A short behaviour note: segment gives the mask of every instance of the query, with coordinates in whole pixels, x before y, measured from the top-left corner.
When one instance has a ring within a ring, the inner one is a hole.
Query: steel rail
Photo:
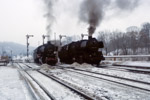
[[[49,93],[44,87],[40,85],[40,83],[36,80],[26,71],[23,71],[29,76],[30,76],[31,79],[38,84],[38,85],[44,92],[51,100],[56,100],[56,98]],[[21,68],[22,66],[18,64]]]
[[[139,83],[138,82],[142,84],[149,85],[150,85],[150,83],[140,81],[129,79],[118,77],[113,76],[105,74],[97,73],[83,70],[77,69],[71,69],[73,70],[68,70],[70,71],[84,75],[91,77],[94,77],[95,78],[104,80],[109,81],[115,83],[116,83],[127,86],[135,88],[149,92],[150,92],[150,89],[146,89],[146,88],[139,87],[125,83],[119,82],[117,82],[113,80],[108,79],[95,76],[86,74],[84,73],[79,72],[75,71],[71,71],[74,70],[78,70],[84,72],[92,73],[93,74],[97,74],[98,76],[98,74],[109,77],[117,78],[129,81],[135,82]],[[66,68],[65,70],[67,70]]]
[[[47,74],[41,71],[38,70],[36,71],[48,77],[49,78],[51,78],[53,80],[66,87],[78,94],[85,98],[85,99],[90,100],[95,100],[95,98],[91,97],[88,95],[79,90],[78,90],[75,88],[71,86],[70,86],[63,82],[58,78],[54,76],[50,75]],[[24,64],[30,68],[33,68],[31,66]],[[99,100],[102,100],[102,98],[99,98]]]

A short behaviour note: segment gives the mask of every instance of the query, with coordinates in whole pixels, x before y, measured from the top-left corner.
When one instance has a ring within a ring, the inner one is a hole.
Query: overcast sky
[[[33,46],[38,46],[38,44],[42,44],[42,35],[47,33],[46,28],[47,24],[47,20],[44,16],[46,13],[46,8],[44,3],[43,0],[0,0],[0,42],[6,41],[13,42],[21,43],[26,45],[26,34],[30,34],[34,35],[34,37],[29,39],[30,44]],[[54,31],[56,34],[57,39],[59,39],[58,35],[62,34],[71,36],[72,35],[79,35],[82,33],[87,33],[88,24],[83,22],[79,20],[79,13],[80,5],[83,0],[55,0],[58,1],[54,3],[53,8],[53,14],[55,18],[55,20],[52,26],[51,40],[52,39],[54,38]],[[139,4],[134,10],[130,11],[121,11],[111,8],[106,11],[104,16],[95,33],[95,34],[100,31],[107,30],[113,31],[116,30],[126,31],[126,28],[130,26],[136,26],[141,27],[141,24],[145,22],[150,22],[150,0],[140,0]]]

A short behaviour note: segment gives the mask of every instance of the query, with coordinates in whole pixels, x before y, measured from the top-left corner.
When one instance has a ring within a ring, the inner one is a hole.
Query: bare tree
[[[141,28],[141,29],[135,26],[131,26],[127,28],[127,32],[125,33],[116,31],[114,32],[104,31],[106,32],[99,32],[99,34],[98,39],[103,41],[105,46],[105,50],[106,54],[110,52],[115,52],[113,53],[117,55],[119,54],[125,54],[123,55],[132,54],[136,54],[140,53],[139,50],[141,50],[141,53],[150,53],[150,23],[144,23]],[[121,52],[122,50],[122,53]]]
[[[139,40],[138,42],[139,36],[139,28],[135,26],[131,26],[127,28],[127,33],[126,33],[129,37],[130,38],[129,43],[129,48],[131,49],[132,53],[132,54],[136,54],[136,50],[138,50],[139,44]]]
[[[142,48],[147,48],[147,52],[150,53],[150,23],[144,23],[142,26],[142,28],[140,32],[140,39],[141,43],[140,44]]]
[[[108,52],[110,52],[108,45],[108,44],[110,40],[110,32],[109,31],[105,31],[103,32],[99,32],[98,39],[99,41],[103,41],[104,46],[104,50],[107,56]]]

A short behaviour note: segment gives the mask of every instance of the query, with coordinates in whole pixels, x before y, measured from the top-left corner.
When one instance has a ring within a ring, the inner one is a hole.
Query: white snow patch
[[[150,62],[142,61],[128,61],[121,63],[121,65],[125,65],[138,66],[150,67]]]
[[[88,64],[86,63],[80,64],[76,62],[72,64],[69,66],[76,67],[94,67],[90,64]]]
[[[58,75],[57,70],[59,73],[60,69],[55,69],[56,74],[55,74],[53,70],[53,75],[57,77],[58,77],[66,82],[67,82],[72,85],[77,87],[78,88],[82,89],[84,92],[91,93],[96,96],[101,97],[107,100],[107,99],[112,100],[139,100],[143,99],[145,100],[149,100],[149,96],[150,97],[148,94],[138,91],[134,90],[131,90],[133,89],[122,85],[121,85],[110,82],[107,82],[103,80],[97,80],[97,79],[82,75],[78,75],[78,74],[67,71],[62,71]]]
[[[0,100],[32,100],[31,95],[26,91],[28,91],[27,88],[23,87],[26,85],[24,85],[24,81],[22,81],[22,78],[21,78],[19,73],[18,72],[17,68],[16,68],[9,66],[8,67],[4,66],[0,66]]]
[[[48,92],[49,90],[50,94],[52,94],[56,99],[57,100],[83,100],[83,98],[82,98],[76,94],[72,92],[72,91],[58,83],[47,77],[46,77],[43,75],[35,71],[28,71],[33,78],[34,76],[34,79],[38,81],[44,88],[45,86]]]

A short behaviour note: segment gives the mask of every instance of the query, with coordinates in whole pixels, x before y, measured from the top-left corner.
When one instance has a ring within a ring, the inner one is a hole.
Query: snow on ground
[[[90,69],[86,69],[94,72],[96,72],[106,74],[115,76],[127,78],[131,79],[136,80],[147,82],[149,82],[150,84],[150,75],[145,74],[141,74],[129,72],[120,71],[116,70],[105,69],[99,68],[94,68]]]
[[[99,73],[111,75],[121,77],[128,78],[130,79],[142,81],[150,83],[150,75],[146,74],[134,73],[125,71],[115,70],[114,68],[114,70],[102,68],[98,68],[94,67],[93,66],[89,64],[84,64],[86,63],[79,65],[81,64],[75,63],[71,64],[73,65],[69,65],[72,67],[76,67],[80,69],[84,69],[90,71]],[[150,66],[150,62],[123,62],[125,63],[121,63],[119,64],[126,65],[130,65],[134,66],[132,65],[138,66],[143,65],[143,66],[145,65]],[[61,65],[64,66],[66,65]],[[83,67],[80,67],[81,66]]]
[[[117,100],[141,100],[141,99],[145,100],[149,100],[149,95],[136,91],[136,92],[131,89],[125,88],[120,88],[122,87],[117,88],[117,86],[113,85],[103,82],[97,80],[91,79],[85,76],[86,77],[80,76],[76,76],[78,75],[67,72],[63,72],[58,69],[57,70],[53,69],[50,69],[50,71],[64,80],[77,86],[82,88],[83,87],[88,91],[94,91],[92,92],[96,94],[95,95],[103,96],[109,99]],[[0,100],[32,100],[34,99],[29,92],[23,79],[20,75],[17,68],[10,65],[6,66],[0,66]],[[77,63],[73,63],[72,65],[64,64],[66,67],[73,67],[84,68],[87,70],[95,71],[97,72],[109,74],[118,76],[123,77],[139,80],[143,81],[150,82],[150,75],[138,74],[133,73],[129,72],[124,72],[106,69],[98,68],[93,68],[93,66],[85,63],[81,65]],[[31,74],[35,75],[37,77],[35,78],[40,77],[41,81],[45,82],[48,88],[52,90],[51,86],[54,87],[55,90],[51,91],[54,93],[58,94],[63,93],[63,90],[58,90],[61,88],[55,86],[55,83],[50,82],[46,79],[42,77],[35,73],[31,72]],[[139,62],[127,61],[129,62],[124,62],[120,63],[119,61],[119,64],[126,65],[147,66],[150,67],[150,62]],[[34,66],[38,69],[39,66],[32,64]],[[112,64],[117,63],[115,62],[111,62]],[[67,97],[65,95],[65,93],[63,97]],[[48,69],[48,67],[44,68],[47,69]],[[59,91],[60,93],[56,92]],[[42,68],[44,66],[43,64]]]
[[[120,64],[123,65],[128,65],[135,66],[133,65],[138,66],[150,67],[150,62],[142,61],[127,61]]]
[[[116,61],[104,60],[105,61],[101,61],[101,65],[103,65],[108,64],[106,65],[118,64],[123,63],[123,61]]]
[[[9,65],[10,66],[0,66],[0,100],[34,100],[28,91],[23,80],[18,71],[17,68],[13,67]]]
[[[87,91],[92,91],[96,94],[101,96],[105,96],[114,100],[130,100],[128,99],[137,100],[149,100],[149,98],[150,98],[148,94],[143,94],[142,92],[133,90],[129,88],[121,88],[119,85],[118,87],[112,84],[113,85],[110,85],[104,82],[99,82],[96,80],[90,80],[90,78],[87,78],[87,76],[84,77],[74,74],[64,71],[64,73],[62,70],[58,69],[54,70],[50,70],[50,72],[54,74],[56,76],[67,82],[80,88],[84,88]],[[150,75],[128,72],[121,71],[115,70],[106,69],[102,68],[97,68],[92,66],[92,65],[84,63],[85,64],[83,64],[74,63],[70,65],[64,64],[60,65],[66,67],[74,67],[84,69],[95,72],[97,72],[105,74],[117,76],[127,78],[141,81],[148,82],[150,83]],[[150,62],[133,62],[130,61],[126,62],[119,62],[119,64],[126,65],[144,66],[150,66]],[[118,65],[118,62],[112,62],[112,61],[108,64],[110,65],[110,63],[112,64],[117,63]],[[101,93],[98,92],[101,91]],[[104,91],[106,92],[103,92]]]
[[[110,65],[116,64],[123,65],[134,66],[138,66],[143,67],[141,66],[146,67],[150,67],[150,61],[113,61],[105,60],[100,63],[103,65],[105,64]]]
[[[36,71],[28,71],[33,78],[34,76],[34,79],[38,81],[43,87],[46,87],[47,91],[51,92],[49,93],[53,95],[56,100],[85,100],[78,95],[74,93],[74,92],[60,84],[47,77],[45,77],[45,76],[41,74]]]
[[[57,70],[51,70],[52,73],[53,71],[53,75],[57,77],[58,77],[66,82],[67,82],[72,85],[77,87],[83,90],[83,92],[91,93],[96,96],[99,97],[103,98],[105,100],[140,100],[144,99],[145,100],[149,100],[150,96],[149,97],[148,93],[143,93],[143,91],[141,92],[138,90],[132,88],[126,87],[127,86],[117,84],[103,80],[98,79],[89,77],[90,76],[82,75],[78,75],[77,73],[73,73],[68,71],[66,71],[59,69],[55,69]]]
[[[144,74],[135,73],[124,71],[117,70],[113,70],[102,68],[98,68],[91,66],[93,65],[87,64],[86,63],[79,65],[81,64],[75,63],[72,64],[67,66],[70,67],[76,67],[82,69],[83,69],[94,72],[105,74],[116,76],[121,77],[128,78],[130,79],[142,81],[150,83],[150,75]],[[150,62],[125,62],[120,64],[125,65],[133,65],[137,66],[144,65],[150,66]],[[62,66],[66,66],[66,64],[64,65],[60,65]]]
[[[31,64],[29,63],[25,63],[28,64],[30,66],[34,67],[31,69],[26,70],[26,69],[25,67],[24,69],[28,74],[32,76],[33,79],[34,77],[34,81],[35,79],[37,83],[40,84],[41,87],[45,88],[46,91],[50,94],[57,100],[84,100],[84,98],[83,98],[72,91],[64,86],[55,81],[50,78],[49,78],[44,75],[40,73],[33,69],[38,68],[39,71],[39,66],[32,63]],[[46,71],[46,72],[51,69],[55,69],[53,67],[55,66],[46,65],[48,64],[44,64],[40,66],[42,70]],[[36,88],[36,91],[39,91],[39,89],[40,88]],[[23,66],[25,65],[20,63],[19,65]],[[29,79],[28,75],[23,74],[28,78]],[[32,81],[32,84],[33,82],[30,78],[30,82]],[[41,99],[44,100],[48,100],[46,99]],[[37,92],[39,93],[41,92]]]

